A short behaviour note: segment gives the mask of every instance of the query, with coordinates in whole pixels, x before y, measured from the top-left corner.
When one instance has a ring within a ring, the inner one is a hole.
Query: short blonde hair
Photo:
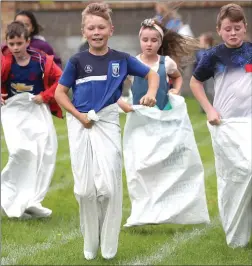
[[[86,16],[91,15],[93,15],[101,17],[106,20],[111,24],[112,24],[112,20],[111,17],[112,11],[106,3],[92,3],[88,5],[87,6],[83,11],[82,14],[82,29],[84,26],[84,24]]]

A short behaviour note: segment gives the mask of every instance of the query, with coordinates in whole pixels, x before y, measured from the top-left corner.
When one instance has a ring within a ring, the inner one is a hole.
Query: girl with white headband
[[[171,107],[168,98],[168,93],[179,94],[181,89],[183,80],[179,70],[181,67],[188,63],[188,59],[192,58],[193,53],[198,47],[196,42],[193,38],[181,36],[175,32],[168,30],[160,23],[153,19],[146,19],[141,23],[141,27],[139,32],[140,44],[142,53],[136,56],[138,60],[146,65],[159,74],[160,78],[160,83],[156,99],[157,100],[156,107],[162,110],[169,110]],[[139,104],[141,98],[146,92],[148,88],[146,80],[138,77],[128,76],[126,84],[131,86],[131,90],[133,95],[133,105]],[[123,109],[126,113],[132,111],[132,107],[125,103]],[[170,89],[169,83],[172,82],[174,88]]]
[[[182,78],[179,69],[183,60],[191,58],[197,46],[197,41],[191,38],[184,37],[173,31],[166,30],[161,24],[152,19],[143,20],[139,33],[140,43],[142,53],[136,58],[159,74],[160,80],[158,91],[156,97],[156,109],[140,106],[140,98],[147,92],[148,84],[144,78],[128,76],[131,83],[131,89],[133,96],[133,105],[126,104],[124,109],[120,106],[125,112],[129,112],[124,129],[123,144],[124,162],[131,205],[131,213],[125,225],[126,227],[150,224],[163,224],[167,223],[186,224],[209,223],[209,217],[207,208],[204,184],[204,171],[193,133],[184,98],[179,96],[182,84]],[[173,89],[168,85],[171,78],[173,82]]]

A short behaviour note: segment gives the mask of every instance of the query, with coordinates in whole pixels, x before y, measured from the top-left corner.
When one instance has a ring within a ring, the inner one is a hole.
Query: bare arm
[[[180,72],[177,69],[173,74],[169,74],[169,77],[172,79],[174,86],[169,92],[174,94],[178,94],[180,93],[183,82],[183,79]]]
[[[84,127],[89,128],[92,126],[92,122],[88,119],[86,114],[82,113],[79,112],[74,106],[71,102],[68,96],[68,94],[69,88],[66,87],[60,84],[58,84],[58,85],[55,92],[55,99],[58,104],[63,107],[66,111],[70,113],[84,125]]]
[[[192,77],[190,82],[190,86],[193,94],[200,104],[206,113],[207,114],[207,118],[210,124],[215,125],[221,124],[220,123],[220,115],[214,108],[209,101],[207,97],[203,88],[203,83]]]
[[[120,98],[117,102],[120,108],[126,113],[133,111],[133,110],[132,106],[124,101]]]
[[[203,83],[194,78],[193,76],[190,81],[190,87],[192,91],[193,94],[200,104],[206,113],[213,108],[206,95],[203,87]]]
[[[125,80],[123,84],[123,91],[127,91],[127,93],[130,89],[131,90],[132,83],[130,77],[129,79],[129,75]]]

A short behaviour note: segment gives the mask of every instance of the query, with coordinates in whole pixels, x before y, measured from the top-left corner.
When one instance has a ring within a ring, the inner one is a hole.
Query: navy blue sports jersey
[[[31,57],[30,62],[25,66],[21,66],[16,63],[15,58],[11,68],[11,70],[9,78],[7,85],[7,89],[9,96],[10,97],[19,93],[26,92],[36,95],[43,91],[44,91],[43,76],[43,70],[40,62],[35,58]]]
[[[128,54],[114,50],[109,49],[108,53],[102,56],[98,56],[91,54],[88,50],[78,53],[70,58],[70,59],[67,63],[59,83],[60,84],[69,88],[72,88],[73,92],[73,98],[72,103],[79,112],[85,113],[91,110],[99,111],[108,105],[116,103],[121,96],[123,83],[127,75],[145,77],[151,69],[146,66],[133,57]]]
[[[224,44],[216,46],[206,51],[194,71],[193,76],[199,81],[203,82],[212,77],[214,78],[214,87],[215,93],[213,106],[221,114],[222,118],[241,117],[251,117],[252,113],[252,43],[244,42],[240,48],[229,48]]]

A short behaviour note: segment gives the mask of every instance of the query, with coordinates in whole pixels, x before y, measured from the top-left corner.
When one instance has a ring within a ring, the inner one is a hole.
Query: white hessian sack
[[[215,158],[218,192],[218,205],[223,227],[226,234],[227,245],[234,247],[247,245],[251,236],[252,226],[252,171],[251,162],[252,144],[251,140],[252,136],[252,128],[251,119],[243,118],[232,118],[222,121],[221,125],[217,126],[211,126],[208,122],[208,127],[211,135]]]
[[[128,114],[124,132],[123,147],[128,189],[132,206],[131,213],[125,226],[168,223],[183,224],[188,224],[209,223],[209,217],[206,200],[204,181],[204,170],[196,144],[192,127],[188,116],[185,102],[183,97],[170,94],[170,101],[173,109],[168,111],[161,111],[157,109],[140,106],[134,106],[134,112]]]
[[[49,108],[46,104],[36,104],[30,99],[34,96],[28,93],[23,93],[14,96],[8,99],[5,105],[1,107],[1,118],[5,139],[9,154],[9,159],[1,174],[1,204],[2,208],[8,217],[21,217],[25,212],[29,212],[37,216],[44,217],[50,215],[52,211],[46,208],[42,207],[41,203],[47,192],[54,172],[56,159],[57,147],[57,138],[51,114]]]

